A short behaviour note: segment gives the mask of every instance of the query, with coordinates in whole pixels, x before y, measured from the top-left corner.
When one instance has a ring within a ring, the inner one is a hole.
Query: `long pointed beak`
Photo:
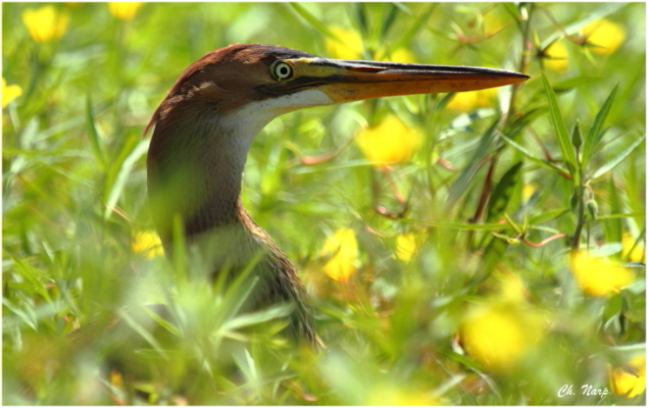
[[[429,93],[470,91],[512,84],[527,80],[529,76],[519,73],[503,70],[475,67],[413,64],[368,61],[337,60],[317,58],[301,58],[284,60],[294,68],[294,78],[274,86],[276,91],[283,93],[309,89],[317,89],[325,93],[335,103],[347,102],[378,97]],[[265,89],[271,92],[272,86]]]

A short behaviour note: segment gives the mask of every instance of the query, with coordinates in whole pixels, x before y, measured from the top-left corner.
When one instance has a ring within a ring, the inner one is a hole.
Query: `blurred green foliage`
[[[119,19],[103,3],[52,4],[61,32],[37,43],[26,26],[25,12],[42,4],[4,3],[3,8],[3,79],[23,91],[3,109],[3,394],[5,404],[325,404],[645,404],[643,391],[626,399],[608,378],[609,369],[645,352],[645,277],[643,251],[645,236],[645,5],[641,3],[395,3],[150,3]],[[145,158],[148,140],[140,136],[151,114],[183,69],[206,52],[238,41],[276,44],[331,58],[329,51],[352,42],[349,31],[362,41],[357,59],[379,59],[407,49],[418,63],[488,66],[523,71],[532,78],[517,89],[501,88],[494,99],[453,108],[452,95],[421,95],[377,100],[300,111],[275,119],[256,137],[245,169],[243,200],[252,217],[273,236],[294,263],[312,295],[319,332],[328,347],[320,352],[293,349],[278,336],[284,311],[279,307],[243,317],[233,314],[247,282],[226,289],[173,269],[163,257],[133,251],[133,241],[153,228],[147,208]],[[422,132],[425,139],[410,161],[378,171],[353,142],[331,159],[318,164],[303,164],[306,158],[337,150],[362,126],[377,124],[390,112]],[[630,268],[634,281],[604,296],[589,295],[572,276],[568,253],[581,248]],[[514,334],[539,319],[540,339],[510,341],[520,355],[501,354],[500,366],[479,353],[490,333],[480,332],[464,317],[494,310],[515,311],[483,330]],[[357,267],[347,282],[335,282],[322,272],[324,241],[342,227],[354,230],[358,245]],[[170,318],[147,312],[146,304],[166,303]],[[412,245],[411,258],[396,255],[400,236]],[[608,392],[604,396],[583,394],[585,385]],[[597,44],[587,39],[620,38],[617,44]],[[601,20],[608,24],[605,35],[592,34]],[[573,394],[559,392],[571,384]]]

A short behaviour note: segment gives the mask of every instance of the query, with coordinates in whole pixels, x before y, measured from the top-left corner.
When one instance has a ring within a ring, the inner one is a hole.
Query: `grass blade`
[[[112,209],[119,199],[134,166],[141,156],[145,154],[148,148],[150,139],[146,139],[139,142],[137,146],[133,150],[125,159],[120,166],[114,182],[111,187],[106,202],[106,207],[103,218],[108,219],[113,212]]]
[[[491,221],[500,217],[500,216],[505,210],[510,199],[512,190],[519,179],[520,170],[522,166],[522,162],[518,162],[509,169],[502,177],[493,191],[493,192],[488,204],[487,216],[486,220]]]
[[[597,146],[605,132],[601,131],[606,118],[608,115],[618,89],[618,84],[612,91],[597,114],[596,115],[594,122],[589,130],[583,143],[583,152],[582,157],[583,169],[586,169],[591,156],[595,151]]]
[[[482,136],[477,148],[468,162],[469,164],[464,168],[462,172],[449,188],[448,199],[448,207],[451,207],[461,196],[466,190],[468,186],[474,177],[491,147],[495,132],[495,128],[497,125],[499,120],[499,116],[486,131]]]
[[[500,138],[516,150],[520,152],[530,160],[535,163],[542,166],[556,171],[562,175],[568,175],[567,171],[556,165],[552,163],[538,158],[532,155],[527,149],[503,134],[499,133]]]
[[[318,31],[323,34],[327,37],[332,39],[341,44],[344,42],[339,38],[331,31],[328,28],[325,24],[321,22],[307,10],[303,6],[298,3],[288,3],[288,6],[294,11],[309,24]]]
[[[642,136],[611,160],[597,170],[592,176],[590,180],[591,181],[601,176],[606,173],[619,164],[627,157],[631,154],[633,150],[641,144],[644,140],[646,136]]]
[[[543,72],[542,79],[547,97],[553,125],[558,140],[562,155],[568,166],[569,171],[573,178],[575,185],[579,184],[576,179],[577,159],[561,113],[555,93]]]
[[[97,161],[101,164],[102,168],[106,168],[106,163],[105,154],[102,147],[101,139],[96,128],[93,112],[91,97],[88,93],[86,100],[86,123],[88,134],[91,144],[93,152]]]

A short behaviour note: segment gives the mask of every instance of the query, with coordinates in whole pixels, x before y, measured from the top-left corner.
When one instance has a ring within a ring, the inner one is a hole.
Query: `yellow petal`
[[[482,90],[456,93],[447,105],[449,108],[460,111],[469,111],[475,108],[480,107],[490,106],[497,95],[497,88],[491,88]]]
[[[130,20],[134,17],[138,10],[142,6],[143,2],[109,2],[108,5],[110,13],[117,19],[126,20]]]
[[[355,140],[359,147],[367,158],[375,164],[380,166],[392,163],[397,163],[404,162],[410,159],[415,150],[420,146],[422,138],[421,134],[417,129],[408,127],[399,119],[395,115],[390,115],[377,126],[358,130]]]
[[[589,295],[598,296],[603,296],[617,292],[623,287],[631,283],[633,279],[632,273],[626,268],[618,264],[602,258],[593,257],[584,251],[580,251],[570,257],[570,268],[577,283],[582,290]]]
[[[645,354],[637,356],[628,362],[625,367],[617,367],[613,369],[608,367],[609,384],[612,392],[618,395],[622,395],[628,398],[632,398],[641,394],[645,391]]]
[[[20,86],[16,85],[11,85],[7,86],[4,78],[2,78],[2,108],[5,108],[12,100],[16,98],[22,94],[22,90]]]
[[[43,6],[37,9],[26,9],[22,14],[22,20],[34,41],[40,43],[61,38],[65,31],[69,19],[67,14],[57,12],[53,6]]]
[[[383,61],[395,62],[406,63],[416,63],[416,58],[412,52],[407,49],[403,48],[399,48],[391,53],[389,57],[386,56],[381,59]],[[376,54],[382,55],[384,52],[380,51]]]
[[[131,245],[131,249],[133,253],[144,253],[145,257],[152,258],[155,256],[163,254],[164,252],[161,242],[158,235],[156,233],[148,231],[142,231],[136,233],[132,241]]]
[[[331,257],[323,267],[323,272],[335,281],[347,281],[351,275],[355,272],[358,261],[358,246],[353,229],[341,228],[336,231],[333,235],[327,239],[320,253],[321,257]]]
[[[627,256],[629,261],[645,263],[645,251],[643,243],[639,243],[634,247],[635,239],[628,233],[623,233],[622,243],[623,248],[622,253],[623,258]]]
[[[407,233],[396,236],[396,250],[395,257],[405,262],[409,262],[413,255],[418,251],[418,247],[414,233]]]
[[[432,398],[429,392],[421,391],[414,391],[404,390],[389,386],[380,385],[376,386],[369,392],[366,404],[372,406],[428,406],[441,405],[439,401],[434,398]]]
[[[547,68],[557,72],[562,73],[566,71],[568,67],[568,59],[569,55],[566,47],[564,44],[563,40],[558,40],[549,46],[545,52],[551,58],[544,59],[543,63]]]
[[[526,353],[530,351],[541,337],[543,328],[542,320],[538,314],[527,309],[522,306],[496,301],[490,301],[485,304],[473,307],[466,315],[460,326],[460,336],[465,351],[485,368],[495,372],[506,372],[515,368]]]
[[[597,46],[590,48],[592,52],[604,55],[609,55],[616,51],[626,38],[626,31],[623,26],[605,19],[603,19],[591,23],[582,29],[582,33],[587,39],[588,42]]]
[[[327,52],[331,57],[339,59],[360,59],[363,49],[363,44],[362,39],[356,31],[337,26],[333,26],[329,29],[342,41],[340,42],[330,38],[326,38],[325,43],[325,48]]]

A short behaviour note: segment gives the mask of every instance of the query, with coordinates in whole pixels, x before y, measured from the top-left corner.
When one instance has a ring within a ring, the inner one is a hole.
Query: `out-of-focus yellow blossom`
[[[463,346],[467,353],[487,369],[497,372],[505,372],[514,369],[527,352],[532,349],[539,339],[542,332],[542,326],[541,321],[537,315],[526,315],[512,308],[507,304],[499,305],[486,305],[473,309],[467,316],[462,323],[460,334]]]
[[[395,256],[396,258],[405,262],[409,262],[412,257],[418,250],[418,246],[416,238],[413,233],[407,233],[396,236],[396,247]]]
[[[393,62],[408,63],[416,63],[416,58],[412,52],[404,48],[400,48],[392,52],[390,56],[385,56],[380,60],[385,61]],[[379,51],[377,55],[382,55],[383,51]]]
[[[497,89],[494,88],[465,92],[459,92],[454,95],[447,105],[449,108],[460,111],[469,111],[477,107],[481,107],[490,106],[497,95]]]
[[[324,273],[334,280],[343,282],[348,280],[351,275],[355,272],[358,262],[358,246],[354,231],[347,228],[340,228],[333,235],[327,239],[320,253],[320,256],[330,258],[323,267]]]
[[[325,48],[327,52],[331,57],[339,59],[360,59],[363,49],[363,44],[361,36],[355,31],[337,26],[333,26],[329,29],[343,42],[339,42],[333,39],[326,38],[325,43]]]
[[[630,361],[623,367],[617,367],[613,369],[608,365],[608,374],[609,384],[612,392],[618,395],[622,395],[628,398],[632,398],[642,394],[645,390],[646,383],[645,372],[645,354],[641,354]]]
[[[379,166],[407,161],[421,144],[422,136],[418,129],[408,127],[399,119],[393,115],[388,115],[381,123],[374,127],[362,128],[357,131],[355,139],[356,142],[366,157],[375,164]]]
[[[69,18],[67,14],[58,12],[53,6],[43,6],[36,9],[28,8],[22,14],[22,20],[34,41],[38,43],[42,43],[47,41],[60,39],[63,35],[67,26]]]
[[[569,55],[566,47],[563,40],[558,40],[551,44],[545,51],[546,55],[550,57],[550,58],[543,59],[543,63],[547,68],[557,72],[562,73],[566,71],[568,67],[568,59]]]
[[[617,292],[623,287],[631,283],[633,279],[633,275],[627,268],[606,259],[590,256],[586,251],[579,251],[571,256],[570,261],[570,267],[576,281],[579,286],[585,293],[595,296],[603,296]]]
[[[431,396],[429,392],[417,391],[412,392],[407,390],[403,390],[388,386],[375,386],[369,393],[366,404],[370,406],[432,406],[441,405],[439,401]]]
[[[525,355],[532,350],[541,338],[545,325],[540,314],[534,310],[526,303],[524,295],[524,287],[518,277],[504,277],[501,283],[500,294],[496,297],[474,306],[467,312],[460,325],[459,333],[465,352],[485,368],[495,372],[507,372],[515,368]]]
[[[138,10],[142,6],[143,2],[112,2],[108,3],[110,13],[116,18],[127,21],[133,19]]]
[[[16,98],[22,94],[22,90],[20,86],[16,85],[11,85],[7,86],[4,78],[2,78],[2,108],[5,108],[12,100]]]
[[[603,19],[591,23],[582,29],[581,34],[586,37],[588,42],[597,46],[589,48],[592,52],[604,55],[609,55],[616,51],[626,38],[626,32],[623,26],[605,19]]]
[[[523,185],[522,192],[522,197],[523,201],[526,201],[530,199],[533,194],[537,189],[537,185],[533,183],[526,183]]]
[[[633,246],[636,240],[629,233],[624,233],[622,239],[622,247],[623,245],[622,256],[625,258],[627,255],[628,260],[634,262],[640,262],[645,263],[645,249],[643,243],[638,243],[633,249]]]
[[[142,231],[136,233],[132,241],[131,245],[131,249],[133,253],[144,253],[145,257],[151,258],[164,253],[159,237],[156,233],[148,231]]]

